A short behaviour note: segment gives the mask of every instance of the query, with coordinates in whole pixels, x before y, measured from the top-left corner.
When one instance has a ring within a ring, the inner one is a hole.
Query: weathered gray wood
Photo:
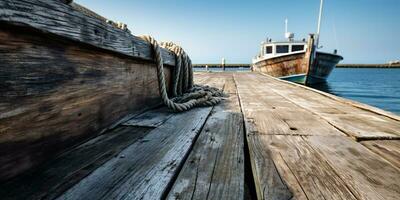
[[[260,138],[257,134],[262,134],[254,124],[254,118],[249,117],[246,113],[259,109],[268,114],[270,112],[265,109],[266,105],[259,104],[259,98],[262,94],[257,96],[252,94],[249,88],[251,86],[242,82],[248,77],[241,77],[235,74],[234,76],[241,105],[242,110],[245,118],[246,137],[248,145],[253,176],[256,191],[258,199],[290,199],[293,195],[279,173],[272,159],[270,150],[264,147],[262,143],[260,143]],[[258,84],[254,82],[250,84]],[[254,138],[253,135],[257,135]]]
[[[298,87],[312,91],[321,95],[329,98],[343,103],[348,104],[351,106],[365,110],[372,113],[390,118],[395,120],[400,121],[400,116],[385,110],[376,107],[352,100],[341,97],[331,94],[315,89],[299,84],[292,82],[273,77],[270,78],[272,78],[276,80],[276,81],[283,82],[286,84],[290,84],[293,86]]]
[[[319,95],[312,92],[303,92],[304,88],[296,89],[286,87],[285,83],[256,74],[234,74],[238,89],[246,124],[247,138],[251,158],[254,159],[252,165],[256,187],[259,199],[268,198],[278,193],[275,197],[286,195],[291,196],[285,191],[284,182],[274,182],[270,170],[275,169],[270,166],[275,166],[279,174],[274,176],[281,177],[293,193],[295,198],[301,198],[318,199],[322,198],[337,199],[391,199],[398,195],[398,181],[400,177],[396,168],[349,137],[342,134],[324,134],[318,126],[322,125],[325,118],[319,117],[313,117],[317,123],[307,120],[310,116],[317,115],[322,111],[317,109],[312,112],[301,112],[300,110],[314,109],[313,104],[306,104],[306,99],[316,104]],[[305,129],[303,134],[286,134],[291,131],[286,128],[286,120],[295,118],[306,121],[299,127]],[[353,108],[344,106],[339,102],[326,101],[322,98],[319,103],[321,107],[325,105],[330,106],[338,104],[337,111],[350,115],[354,115],[358,113],[349,113]],[[383,116],[370,112],[362,114],[366,116],[379,118]],[[387,123],[396,126],[392,119],[385,119]],[[328,124],[327,128],[339,132],[333,126]],[[275,192],[267,196],[263,194],[269,191]],[[272,159],[272,164],[265,164],[268,159]],[[376,128],[365,123],[366,128]],[[299,104],[297,102],[305,103],[300,106],[290,106]],[[392,179],[389,181],[380,181],[380,176],[383,180]],[[351,126],[352,121],[350,120],[346,123]],[[281,111],[276,117],[276,110]],[[283,111],[286,117],[282,117]]]
[[[166,107],[164,105],[163,107],[146,112],[134,117],[131,119],[123,123],[122,125],[129,126],[151,127],[155,127],[154,128],[159,126],[167,120],[174,114],[177,114]]]
[[[271,155],[276,167],[277,167],[284,179],[292,190],[296,199],[300,199],[304,198],[309,199],[357,199],[347,187],[345,180],[343,180],[327,162],[325,158],[319,154],[304,140],[302,136],[276,135],[250,136],[249,137],[261,137],[259,141],[264,148],[268,148],[271,152]],[[293,175],[295,179],[286,176],[289,174]],[[332,136],[324,136],[324,138],[329,138]],[[313,136],[303,136],[306,137],[315,137]]]
[[[337,174],[346,184],[346,185],[358,199],[368,199],[381,200],[398,199],[400,195],[400,176],[399,169],[395,167],[385,160],[362,145],[347,137],[339,137],[335,136],[329,137],[314,136],[305,138],[307,142],[313,149],[326,158],[329,163]]]
[[[325,95],[310,90],[305,87],[301,87],[281,81],[275,81],[277,80],[267,75],[259,76],[254,75],[265,87],[278,94],[295,104],[324,119],[332,125],[343,132],[359,140],[368,139],[400,139],[400,122],[396,119],[394,117],[386,116],[386,113],[377,114],[378,110],[371,111],[361,106],[354,106],[355,103],[350,103],[339,98],[331,98]]]
[[[249,123],[257,124],[257,128],[261,130],[260,134],[268,134],[307,135],[345,135],[317,116],[300,107],[276,93],[271,91],[273,89],[267,86],[262,81],[258,80],[261,75],[255,74],[234,74],[240,94],[241,101],[246,118],[251,121]],[[275,126],[271,126],[272,123]]]
[[[231,93],[230,97],[221,104],[216,105],[204,126],[192,150],[170,192],[167,199],[244,199],[244,157],[243,148],[244,144],[243,121],[239,105],[238,98],[234,90],[236,90],[232,78],[232,74],[226,74],[224,91]],[[230,91],[226,91],[227,87]]]
[[[148,109],[162,102],[158,91],[156,66],[152,63],[119,56],[67,41],[62,41],[44,34],[2,25],[0,29],[0,133],[0,181],[14,176],[44,161],[67,148],[95,135],[128,114],[138,114],[144,109]],[[169,82],[170,68],[166,66],[166,77]],[[5,4],[2,0],[0,4]]]
[[[400,140],[373,140],[371,141],[362,141],[361,144],[362,144],[372,151],[388,161],[395,166],[400,169]]]
[[[278,200],[291,199],[294,193],[296,194],[296,198],[300,199],[305,196],[301,189],[300,185],[296,181],[293,174],[286,168],[282,169],[279,172],[274,161],[270,150],[264,146],[264,143],[260,141],[262,137],[251,136],[247,135],[246,139],[247,139],[250,156],[251,167],[257,196],[257,199],[265,199]],[[250,126],[246,123],[246,130],[248,134],[251,131]]]
[[[266,187],[277,193],[274,188],[283,188],[282,183],[274,185],[270,173],[271,165],[266,166],[265,160],[272,159],[274,165],[277,169],[281,178],[287,183],[295,198],[319,199],[323,198],[336,199],[361,199],[375,197],[375,193],[364,192],[361,196],[362,189],[369,191],[368,186],[361,189],[360,183],[363,178],[358,171],[347,166],[350,165],[364,166],[361,163],[353,163],[351,159],[345,157],[352,152],[342,153],[336,157],[334,149],[347,149],[350,145],[361,147],[358,143],[342,134],[324,134],[319,127],[325,122],[321,118],[313,117],[315,122],[307,120],[314,112],[305,112],[303,107],[296,106],[297,101],[305,101],[298,94],[304,90],[287,90],[284,86],[278,87],[275,80],[267,80],[256,74],[235,74],[240,98],[246,121],[247,139],[251,156],[254,160],[252,164],[259,199],[266,198],[274,195],[264,195]],[[308,141],[313,138],[319,138],[327,143],[318,146],[333,146],[333,138],[342,141],[353,141],[347,145],[338,145],[329,152],[325,149],[325,153],[315,150],[316,146]],[[295,136],[285,133],[292,131],[285,126],[287,119],[296,119],[290,115],[297,116],[297,118],[304,121],[299,128],[304,130],[303,136]],[[364,155],[360,158],[371,161],[383,162],[378,156]],[[390,164],[386,163],[389,170],[388,174],[381,174],[381,177],[390,177],[395,176]],[[379,190],[389,198],[394,194],[390,188],[389,191]],[[380,172],[366,168],[364,173],[375,175]],[[296,101],[285,99],[290,95],[298,95]],[[327,129],[331,132],[339,132],[335,128],[328,124]],[[349,181],[348,176],[357,177]],[[344,161],[334,160],[342,157]],[[390,181],[387,186],[395,183]],[[287,91],[277,91],[279,88]],[[313,94],[307,94],[310,99]],[[381,189],[376,184],[375,187]],[[283,116],[278,117],[273,115]]]
[[[132,35],[128,32],[117,28],[103,20],[97,18],[77,11],[73,6],[64,3],[58,0],[2,0],[0,3],[0,22],[5,22],[22,26],[35,28],[43,32],[50,33],[70,39],[92,45],[100,48],[109,50],[136,58],[148,60],[153,60],[152,52],[149,44],[140,38]],[[162,49],[162,54],[164,63],[173,66],[175,65],[175,55],[170,51],[166,49]]]
[[[33,171],[0,186],[0,193],[1,199],[5,199],[15,200],[19,199],[23,200],[30,199],[52,199],[73,185],[81,179],[89,174],[104,163],[116,155],[128,146],[147,134],[151,129],[147,128],[131,127],[119,127],[113,130],[93,139],[66,152],[54,159],[49,160],[38,168]]]
[[[78,183],[57,199],[155,199],[159,199],[166,191],[167,187],[176,173],[188,152],[211,110],[210,106],[205,108],[196,108],[190,111],[176,114],[165,122],[160,126],[149,133],[139,141],[130,146],[123,151],[116,157],[107,162]]]

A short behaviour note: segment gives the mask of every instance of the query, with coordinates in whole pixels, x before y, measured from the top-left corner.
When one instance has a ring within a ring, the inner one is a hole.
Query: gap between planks
[[[243,150],[244,146],[243,120],[233,79],[232,74],[218,74],[218,78],[225,80],[224,88],[224,92],[229,94],[229,97],[220,104],[215,106],[210,116],[207,120],[186,161],[171,189],[166,199],[245,199],[244,188],[244,154]]]

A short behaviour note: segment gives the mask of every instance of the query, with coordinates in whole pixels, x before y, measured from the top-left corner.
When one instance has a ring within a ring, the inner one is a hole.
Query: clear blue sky
[[[219,63],[222,57],[226,58],[228,63],[249,63],[251,59],[258,51],[260,42],[268,37],[278,40],[284,39],[284,18],[289,18],[289,31],[295,33],[296,39],[306,38],[308,34],[316,31],[319,4],[319,0],[232,0],[228,1],[216,0],[80,0],[75,1],[112,20],[125,23],[134,35],[150,34],[160,41],[173,41],[181,45],[191,57],[194,63]],[[324,46],[323,50],[329,52],[336,48],[345,59],[342,63],[382,63],[391,60],[400,59],[400,0],[325,0],[325,8],[321,33],[321,45]]]

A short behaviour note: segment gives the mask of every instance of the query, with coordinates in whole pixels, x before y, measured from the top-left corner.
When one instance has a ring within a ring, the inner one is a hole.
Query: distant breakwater
[[[339,68],[400,68],[400,64],[340,64],[335,67]],[[210,68],[224,68],[222,67],[229,68],[250,68],[251,64],[224,64],[226,65],[218,64],[194,64],[193,67],[198,68],[206,68],[207,65],[209,69]]]
[[[220,64],[193,64],[193,67],[198,68],[206,68],[207,65],[209,69],[210,68],[223,68],[225,65],[225,68],[250,68],[250,65],[252,64],[224,64],[226,65]]]
[[[335,67],[339,68],[400,68],[400,64],[340,64]]]

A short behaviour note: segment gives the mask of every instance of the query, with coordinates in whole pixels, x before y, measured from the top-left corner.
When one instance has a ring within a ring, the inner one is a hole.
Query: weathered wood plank
[[[221,104],[215,106],[192,150],[170,192],[167,199],[244,199],[244,157],[243,148],[244,144],[243,121],[239,105],[238,97],[235,93],[235,87],[231,74],[227,74],[224,91],[230,93],[230,97]],[[226,91],[227,87],[230,91]]]
[[[388,161],[395,166],[400,169],[400,140],[372,140],[370,141],[362,141],[361,144],[362,144],[372,151]]]
[[[349,99],[348,99],[331,94],[315,89],[299,84],[288,81],[287,81],[272,77],[274,79],[278,81],[283,82],[287,84],[291,84],[293,86],[309,90],[331,99],[344,103],[357,108],[371,112],[375,114],[384,116],[395,120],[400,121],[400,116],[385,110],[383,110],[379,108]]]
[[[249,151],[252,170],[255,187],[258,199],[290,199],[293,195],[279,173],[271,156],[271,152],[260,143],[260,137],[250,137],[253,135],[260,133],[254,123],[254,119],[247,116],[249,111],[260,109],[267,113],[271,113],[265,110],[266,105],[260,105],[256,96],[250,94],[256,94],[251,92],[249,88],[251,86],[242,81],[246,78],[235,74],[234,77],[241,105],[245,120],[246,135]],[[256,82],[251,84],[257,84]]]
[[[400,138],[400,122],[392,117],[385,116],[385,113],[379,114],[375,113],[378,111],[369,111],[369,110],[354,106],[337,98],[331,98],[303,87],[299,87],[282,81],[275,81],[277,80],[267,75],[261,76],[257,75],[253,75],[253,77],[259,79],[260,82],[263,82],[264,86],[271,89],[275,93],[279,94],[286,99],[303,108],[315,114],[324,119],[332,125],[349,135],[359,140],[368,139],[396,139]]]
[[[67,148],[95,135],[128,114],[135,114],[159,104],[161,100],[158,91],[156,66],[150,62],[140,61],[95,50],[89,47],[47,36],[43,34],[7,26],[1,26],[0,35],[0,166],[0,181],[14,176],[44,161]],[[170,78],[170,67],[166,68],[167,82]]]
[[[271,151],[271,155],[276,167],[277,167],[284,179],[292,190],[296,199],[356,199],[341,178],[327,162],[325,158],[319,154],[304,140],[302,136],[274,135],[266,136],[268,135],[258,136],[254,135],[249,137],[261,137],[260,141],[263,148],[267,148]],[[284,177],[291,173],[296,179]],[[332,136],[327,136],[325,138],[329,138]]]
[[[54,159],[48,161],[32,172],[27,173],[0,186],[0,193],[1,199],[23,200],[30,199],[52,199],[56,197],[100,166],[107,161],[112,158],[128,146],[146,135],[151,129],[147,128],[131,127],[119,127],[113,130],[76,147],[66,152]]]
[[[242,107],[244,112],[250,155],[253,160],[252,167],[257,191],[258,199],[282,196],[291,197],[290,193],[287,189],[285,184],[289,187],[295,198],[314,199],[324,198],[337,199],[355,199],[394,198],[399,191],[397,183],[399,178],[397,169],[377,155],[372,153],[355,141],[342,134],[321,134],[318,123],[304,130],[309,133],[300,136],[285,133],[290,129],[283,129],[286,118],[272,117],[276,120],[269,121],[275,110],[291,113],[298,118],[308,122],[301,125],[302,129],[312,122],[305,119],[316,114],[312,112],[298,112],[310,106],[289,106],[297,105],[294,99],[288,100],[285,95],[291,95],[302,93],[302,90],[290,90],[282,86],[277,86],[276,80],[264,78],[257,74],[234,74],[238,89]],[[394,181],[386,182],[377,182],[378,177],[394,178]],[[375,161],[377,165],[388,172],[382,172],[374,167],[368,168]],[[340,132],[332,126],[328,124],[327,128],[337,132]],[[324,121],[321,117],[314,117],[317,122]],[[298,99],[306,97],[296,95],[298,101],[304,101]],[[306,94],[312,99],[313,93]],[[374,113],[369,114],[373,117],[378,116]],[[360,156],[356,157],[352,153],[357,153]],[[349,112],[342,108],[341,112]],[[334,101],[326,104],[330,106]],[[352,152],[351,148],[358,149]],[[271,104],[276,109],[271,109]],[[302,113],[297,115],[294,113]]]
[[[270,198],[274,199],[289,198],[293,195],[297,199],[396,199],[399,195],[399,170],[391,160],[397,158],[392,156],[393,153],[383,156],[382,152],[372,152],[346,135],[340,133],[339,128],[335,127],[318,113],[325,112],[337,112],[341,114],[358,115],[375,118],[391,125],[388,129],[380,129],[379,125],[373,128],[379,129],[378,134],[374,132],[370,135],[381,134],[379,131],[386,130],[388,135],[397,125],[394,118],[368,111],[337,100],[324,102],[325,99],[319,99],[319,108],[311,111],[306,107],[305,101],[309,100],[316,104],[319,93],[303,92],[304,88],[286,88],[285,83],[274,80],[265,80],[257,74],[234,74],[242,107],[245,117],[247,136],[258,199]],[[318,122],[304,130],[309,134],[286,134],[290,129],[276,128],[284,125],[286,117],[275,117],[277,120],[266,123],[277,109],[282,112],[302,113],[298,117],[305,122],[299,127],[307,127],[308,117],[313,116]],[[319,128],[319,123],[323,124],[325,120],[326,129],[340,134],[324,134]],[[298,98],[303,104],[297,104],[294,97]],[[322,110],[325,103],[328,109]],[[348,126],[352,126],[352,122],[347,122]],[[307,94],[307,97],[298,94]],[[363,141],[367,143],[372,141]]]
[[[337,174],[345,182],[347,186],[358,199],[392,199],[394,200],[399,198],[400,194],[400,171],[388,162],[366,148],[362,145],[347,137],[341,137],[335,136],[329,137],[313,136],[305,138],[308,144],[310,144],[313,149],[325,157]]]
[[[265,147],[263,142],[261,141],[261,137],[251,136],[247,135],[247,140],[250,156],[251,165],[252,171],[257,197],[257,199],[267,199],[276,200],[291,199],[295,193],[298,199],[305,196],[301,189],[301,187],[296,181],[294,176],[287,167],[282,170],[278,171],[277,167],[274,160],[269,149]],[[247,133],[252,131],[250,127],[246,121],[246,129]],[[280,166],[285,168],[285,165]]]
[[[271,91],[273,89],[268,87],[261,81],[257,79],[257,74],[241,74],[234,74],[237,85],[246,119],[251,123],[257,124],[257,127],[261,132],[257,134],[274,134],[303,135],[345,135],[334,128],[328,123],[317,116],[298,106],[292,102]],[[274,123],[274,127],[270,125]]]
[[[167,107],[163,106],[163,107],[146,112],[134,117],[131,119],[123,123],[122,125],[129,126],[150,127],[154,127],[154,128],[159,126],[171,117],[172,117],[172,115],[176,113],[168,109]]]
[[[36,0],[32,1],[26,0],[2,0],[0,3],[0,22],[5,22],[22,26],[34,28],[46,33],[50,33],[70,39],[92,45],[100,48],[109,50],[129,56],[133,58],[138,58],[148,60],[153,60],[153,54],[151,50],[150,44],[138,37],[132,35],[128,32],[117,28],[103,20],[97,18],[78,11],[73,6],[63,3],[58,0]],[[173,66],[175,65],[175,55],[170,51],[166,49],[162,49],[162,54],[164,63]]]
[[[273,135],[266,135],[262,133],[269,130],[261,129],[258,125],[247,121],[246,125],[247,135],[254,177],[256,184],[258,199],[288,199],[292,196],[291,191],[296,199],[319,199],[323,198],[330,199],[355,199],[347,189],[343,181],[333,172],[332,168],[323,161],[324,159],[315,152],[302,140],[300,136],[295,136],[284,134],[277,132]],[[271,129],[274,129],[275,124],[270,124]]]
[[[166,191],[166,189],[177,172],[193,142],[203,125],[212,108],[210,107],[205,108],[196,108],[190,111],[176,114],[165,122],[160,126],[149,133],[139,141],[128,147],[117,156],[106,163],[93,172],[57,199],[140,199],[159,199]]]

